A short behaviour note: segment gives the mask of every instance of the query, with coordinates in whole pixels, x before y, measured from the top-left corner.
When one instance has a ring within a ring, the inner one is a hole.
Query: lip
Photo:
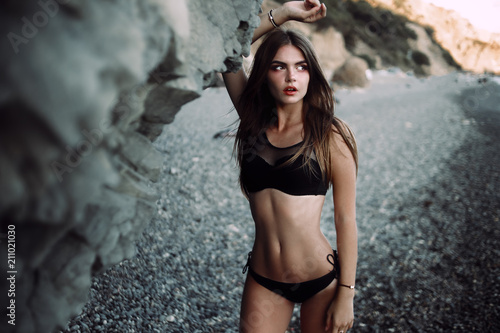
[[[292,86],[287,86],[283,91],[285,95],[291,96],[296,94],[298,91],[296,87]],[[293,90],[290,90],[291,89]]]

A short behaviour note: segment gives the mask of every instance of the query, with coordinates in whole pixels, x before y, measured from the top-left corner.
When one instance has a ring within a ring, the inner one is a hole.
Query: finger
[[[321,12],[321,6],[306,10],[303,15],[304,20],[309,20],[313,21],[321,17],[322,13]]]
[[[325,331],[329,331],[331,324],[331,316],[327,316],[326,324],[325,329]]]
[[[321,2],[316,0],[316,1],[309,0],[305,0],[304,3],[304,9],[305,7],[306,11],[310,11],[315,9],[318,10],[321,6]]]
[[[321,5],[321,2],[318,0],[304,0],[306,8],[316,7]]]
[[[308,10],[305,14],[305,19],[309,21],[313,22],[320,19],[325,17],[326,15],[326,5],[322,4],[317,8],[314,8],[310,10]]]

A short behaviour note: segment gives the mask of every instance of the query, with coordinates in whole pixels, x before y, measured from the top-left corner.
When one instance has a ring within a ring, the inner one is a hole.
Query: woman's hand
[[[354,317],[353,304],[354,290],[345,289],[339,286],[335,296],[327,312],[325,332],[336,333],[346,333],[353,325]]]
[[[285,11],[289,20],[293,20],[310,23],[318,21],[326,16],[326,8],[325,4],[321,4],[319,0],[306,0],[302,1],[290,1],[283,4],[283,8]]]

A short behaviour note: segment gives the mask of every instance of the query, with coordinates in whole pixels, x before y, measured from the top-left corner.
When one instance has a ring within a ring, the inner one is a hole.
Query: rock
[[[365,87],[369,85],[369,81],[366,74],[368,66],[365,60],[361,58],[353,56],[347,60],[343,66],[336,72],[333,78],[333,82],[341,84],[351,86]]]
[[[412,56],[413,61],[422,68],[420,73],[415,73],[427,76],[432,75],[444,75],[454,70],[453,67],[448,64],[443,56],[443,52],[441,48],[431,40],[424,28],[414,23],[407,23],[407,26],[414,31],[418,36],[416,40],[410,39],[409,38],[408,43],[413,51]],[[422,58],[421,53],[426,56]],[[425,61],[426,57],[428,61]]]
[[[79,239],[74,237],[67,237],[56,244],[47,259],[41,266],[37,273],[37,286],[31,296],[29,303],[35,311],[33,311],[33,317],[37,331],[51,331],[55,325],[62,327],[66,324],[67,319],[72,313],[76,312],[87,299],[87,291],[90,287],[90,277],[91,265],[94,261],[95,253]]]
[[[202,90],[212,84],[217,72],[240,69],[242,56],[249,54],[251,37],[258,22],[259,0],[178,1],[168,0],[105,2],[94,0],[79,2],[43,0],[36,2],[5,2],[0,5],[0,30],[6,38],[1,39],[0,68],[3,74],[0,81],[0,182],[3,188],[0,197],[0,218],[2,231],[14,224],[22,239],[15,250],[19,265],[16,283],[24,289],[16,296],[18,325],[0,324],[1,332],[48,332],[65,325],[68,319],[79,312],[86,300],[92,275],[135,254],[135,240],[154,215],[159,194],[151,187],[161,173],[164,156],[152,146],[165,124],[171,123],[182,105],[200,96]],[[6,280],[0,282],[0,288],[5,289]],[[3,246],[0,253],[6,256]]]
[[[173,122],[176,113],[180,110],[181,106],[189,102],[194,99],[199,97],[198,91],[202,90],[200,85],[199,87],[196,82],[192,81],[178,79],[173,82],[169,81],[167,84],[156,87],[150,92],[145,102],[145,111],[143,117],[143,119],[152,123],[159,123],[168,124]],[[172,100],[171,96],[176,96],[176,98]]]
[[[151,141],[143,135],[133,131],[126,139],[126,143],[121,151],[121,155],[127,163],[133,166],[138,170],[141,175],[145,176],[150,180],[156,182],[159,176],[163,162],[163,155],[151,145]]]
[[[337,31],[331,26],[327,30],[320,33],[316,33],[311,36],[311,41],[313,44],[324,71],[327,78],[331,78],[335,71],[341,67],[351,55],[346,49],[344,39],[341,33]]]

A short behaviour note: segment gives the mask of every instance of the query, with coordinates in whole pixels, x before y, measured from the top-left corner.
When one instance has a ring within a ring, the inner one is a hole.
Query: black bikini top
[[[302,155],[290,164],[283,166],[282,164],[289,160],[300,148],[303,142],[298,143],[289,147],[281,148],[272,146],[264,132],[261,140],[255,144],[252,148],[244,151],[241,166],[241,181],[244,188],[250,193],[257,192],[267,188],[273,188],[288,194],[296,196],[307,195],[325,195],[328,189],[328,183],[323,180],[320,167],[313,152],[311,158],[312,173],[304,163],[306,158]]]

